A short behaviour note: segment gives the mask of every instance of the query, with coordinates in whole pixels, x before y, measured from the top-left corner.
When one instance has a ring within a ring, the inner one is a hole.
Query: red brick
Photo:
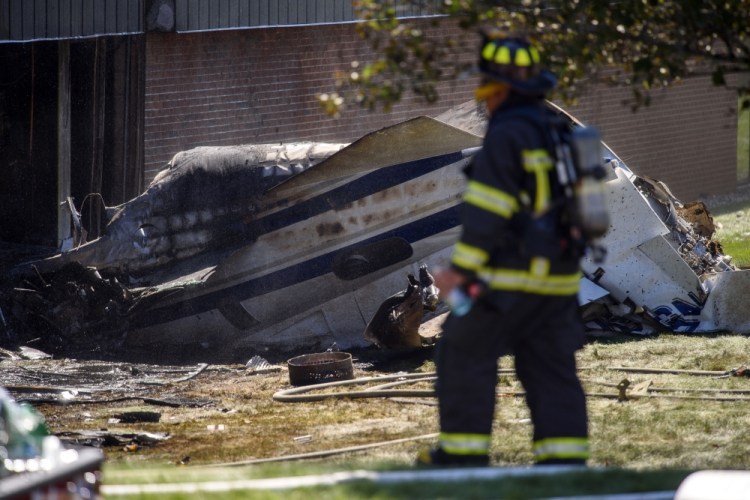
[[[372,59],[370,50],[360,39],[353,24],[287,28],[257,29],[179,34],[147,34],[146,47],[145,169],[146,183],[180,150],[198,145],[222,145],[303,140],[350,142],[371,131],[419,115],[434,115],[472,98],[474,80],[441,85],[441,99],[437,105],[426,105],[408,93],[390,114],[349,108],[337,120],[322,114],[316,95],[335,89],[335,71],[351,71],[350,61]],[[736,108],[736,94],[712,87],[708,78],[695,78],[665,91],[654,91],[652,106],[633,113],[621,103],[629,97],[629,90],[595,86],[569,111],[583,121],[601,127],[605,141],[636,173],[664,180],[678,197],[686,201],[704,195],[735,190],[736,118],[727,112]],[[475,40],[468,36],[464,60],[472,60]],[[457,28],[440,28],[456,34]]]

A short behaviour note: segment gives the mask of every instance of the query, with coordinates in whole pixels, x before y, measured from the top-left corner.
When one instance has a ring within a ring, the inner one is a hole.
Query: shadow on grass
[[[444,481],[438,482],[418,481],[396,484],[384,484],[369,482],[356,482],[337,486],[334,490],[327,488],[316,488],[309,490],[314,497],[318,494],[327,498],[333,498],[325,493],[335,492],[335,498],[383,498],[396,499],[429,498],[487,498],[520,499],[543,498],[582,495],[597,495],[675,491],[681,483],[692,471],[682,470],[664,470],[642,471],[620,470],[592,470],[578,473],[557,474],[546,476],[509,477],[493,480]]]
[[[349,478],[331,485],[274,490],[240,489],[223,492],[217,497],[207,491],[201,492],[201,498],[247,499],[252,498],[295,500],[313,498],[340,499],[393,499],[472,498],[524,499],[597,495],[634,494],[653,492],[674,492],[693,470],[671,469],[646,470],[608,469],[591,469],[578,472],[547,473],[528,475],[501,475],[502,469],[496,469],[499,473],[497,479],[458,478],[454,475],[448,480],[435,480],[415,475],[413,480],[391,481],[386,479],[389,471],[410,472],[401,464],[366,464],[365,469],[382,472],[382,481]],[[288,465],[281,469],[253,468],[252,479],[291,477],[303,475],[334,474],[342,469],[296,467]],[[157,496],[163,498],[192,498],[185,494]],[[360,464],[353,462],[346,470],[361,470]],[[174,482],[176,478],[167,476],[158,481]],[[144,477],[129,477],[137,483],[143,483]],[[213,480],[238,480],[240,477],[222,478],[217,477]],[[211,480],[202,473],[198,483]],[[125,474],[114,481],[126,479],[129,475]],[[146,494],[140,498],[158,498]]]

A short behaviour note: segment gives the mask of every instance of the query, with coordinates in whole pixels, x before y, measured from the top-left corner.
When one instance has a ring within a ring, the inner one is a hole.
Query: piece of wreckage
[[[463,169],[480,146],[486,119],[473,101],[434,118],[419,117],[369,134],[349,145],[310,143],[199,148],[177,154],[140,197],[106,211],[111,215],[104,236],[52,257],[25,265],[26,281],[13,292],[14,313],[23,319],[42,317],[68,340],[115,335],[125,347],[201,345],[214,351],[247,356],[253,352],[319,349],[336,343],[342,349],[378,344],[386,347],[415,346],[414,317],[405,318],[404,342],[377,333],[372,325],[407,309],[421,319],[422,310],[408,303],[409,288],[394,296],[422,266],[444,265],[459,234],[459,212],[464,184]],[[605,145],[610,229],[601,241],[608,255],[601,264],[586,256],[579,300],[588,329],[645,334],[660,331],[750,333],[750,317],[746,299],[750,290],[750,271],[737,270],[711,238],[712,228],[697,230],[688,213],[709,215],[703,205],[682,205],[661,183],[636,175]],[[83,271],[85,287],[64,275]],[[554,107],[575,124],[575,119]]]

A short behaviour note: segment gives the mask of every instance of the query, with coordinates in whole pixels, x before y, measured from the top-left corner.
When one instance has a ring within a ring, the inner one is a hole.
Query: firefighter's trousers
[[[504,292],[499,301],[497,294],[490,300],[479,299],[466,315],[458,317],[452,314],[447,319],[436,352],[437,376],[436,390],[438,395],[441,433],[440,445],[448,453],[468,455],[488,453],[496,398],[498,358],[506,354],[514,355],[516,373],[525,390],[533,424],[533,447],[536,461],[542,463],[583,463],[588,456],[586,398],[576,372],[575,353],[582,345],[584,337],[576,296],[560,297]]]

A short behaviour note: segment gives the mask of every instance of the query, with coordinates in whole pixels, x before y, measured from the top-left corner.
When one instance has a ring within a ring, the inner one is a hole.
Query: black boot
[[[489,458],[487,454],[475,455],[459,455],[447,453],[441,447],[429,449],[424,449],[419,452],[417,456],[416,465],[421,466],[444,467],[485,467],[489,465]]]
[[[557,458],[555,459],[550,459],[538,461],[534,466],[559,465],[575,465],[586,466],[586,459],[576,459],[572,458],[568,459],[563,459]]]

